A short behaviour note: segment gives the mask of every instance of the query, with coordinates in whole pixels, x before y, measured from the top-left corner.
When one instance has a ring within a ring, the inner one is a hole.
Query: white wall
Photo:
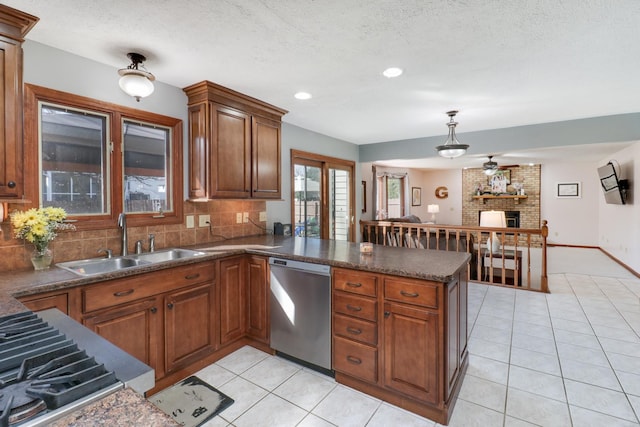
[[[550,163],[541,166],[540,208],[541,220],[547,220],[549,227],[548,243],[582,246],[598,246],[598,198],[602,197],[597,172],[597,165],[593,163]],[[577,182],[581,184],[581,198],[556,198],[557,183],[570,183]]]
[[[599,228],[598,243],[601,248],[637,272],[640,272],[640,204],[640,188],[640,166],[636,165],[640,160],[640,142],[601,160],[597,166],[601,166],[613,159],[620,164],[621,173],[619,179],[628,179],[630,183],[630,196],[627,205],[618,205],[606,204],[601,190],[599,188],[598,202],[597,207],[599,215],[598,230]]]
[[[462,170],[458,169],[450,169],[448,170],[431,170],[422,172],[423,181],[422,188],[422,210],[425,212],[419,216],[425,221],[430,220],[431,215],[427,213],[427,205],[432,204],[438,204],[440,212],[436,216],[436,223],[440,224],[455,225],[462,225]],[[443,186],[447,188],[448,198],[438,199],[435,194],[436,188]]]

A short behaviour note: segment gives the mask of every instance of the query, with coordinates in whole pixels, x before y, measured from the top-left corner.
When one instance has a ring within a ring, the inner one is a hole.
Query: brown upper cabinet
[[[37,22],[39,18],[0,4],[0,198],[9,199],[17,199],[22,197],[24,193],[23,172],[23,131],[22,108],[23,78],[22,43],[26,35]]]
[[[188,96],[189,118],[189,199],[238,198],[281,199],[281,118],[287,111],[208,81],[203,81],[183,89]]]

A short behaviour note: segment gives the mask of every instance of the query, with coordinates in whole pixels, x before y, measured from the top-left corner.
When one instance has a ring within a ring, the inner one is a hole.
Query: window
[[[396,173],[380,171],[374,171],[375,181],[375,219],[397,218],[407,215],[409,211],[408,202],[408,177],[406,173]]]
[[[182,223],[182,180],[181,176],[182,148],[182,124],[180,120],[26,84],[25,97],[25,122],[36,123],[36,126],[25,126],[25,150],[29,153],[38,153],[37,157],[25,159],[26,170],[39,170],[39,174],[25,175],[25,186],[27,193],[36,195],[40,206],[62,206],[79,228],[101,228],[115,225],[115,219],[120,212],[129,213],[129,225]]]

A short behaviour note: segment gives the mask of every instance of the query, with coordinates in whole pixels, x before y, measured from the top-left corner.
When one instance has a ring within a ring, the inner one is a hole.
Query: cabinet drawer
[[[206,262],[173,268],[106,282],[88,287],[82,291],[83,314],[97,310],[121,304],[199,283],[214,281],[214,264]]]
[[[377,324],[346,316],[339,314],[334,314],[334,334],[350,339],[358,341],[375,346],[377,343]]]
[[[378,370],[377,359],[377,349],[372,347],[339,337],[334,337],[334,355],[333,366],[334,370],[342,372],[351,376],[360,378],[373,383],[377,382],[377,374]]]
[[[376,321],[377,317],[377,304],[375,300],[339,292],[334,292],[333,305],[334,312],[356,317],[372,321]]]
[[[392,279],[386,277],[384,284],[384,295],[385,299],[423,306],[433,308],[438,308],[438,288],[425,282]]]
[[[334,289],[349,292],[375,297],[377,294],[377,275],[368,274],[349,270],[334,269],[333,279]]]

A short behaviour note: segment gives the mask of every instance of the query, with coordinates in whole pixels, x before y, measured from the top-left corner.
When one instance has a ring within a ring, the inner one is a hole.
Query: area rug
[[[234,400],[195,376],[192,376],[148,398],[151,403],[170,416],[178,423],[183,426],[190,427],[196,427],[201,425],[234,403]]]

